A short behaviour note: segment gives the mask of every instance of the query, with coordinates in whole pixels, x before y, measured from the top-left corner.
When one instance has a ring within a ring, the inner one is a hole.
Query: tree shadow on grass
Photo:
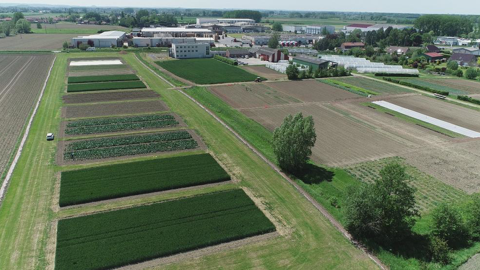
[[[313,164],[307,164],[304,169],[300,172],[294,174],[294,176],[302,181],[307,184],[318,184],[324,181],[326,181],[331,182],[335,174],[333,172],[326,169]]]

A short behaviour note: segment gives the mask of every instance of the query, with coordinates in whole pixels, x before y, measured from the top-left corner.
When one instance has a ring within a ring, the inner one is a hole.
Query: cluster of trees
[[[147,10],[143,9],[137,11],[134,15],[129,13],[123,12],[121,13],[120,17],[119,25],[127,27],[146,27],[152,25],[160,25],[164,26],[171,27],[177,26],[178,22],[175,16],[171,14],[161,13],[163,14],[157,14],[155,10]]]
[[[312,78],[319,78],[332,77],[347,76],[351,75],[351,72],[343,67],[326,69],[317,69],[314,71],[312,67],[309,67],[308,71],[303,70],[299,71],[297,64],[291,64],[286,68],[286,73],[289,80],[305,79]]]
[[[260,11],[244,10],[235,10],[233,11],[228,11],[223,13],[223,17],[226,18],[246,18],[256,20],[254,21],[258,23],[261,21],[262,17],[262,13],[258,12]]]
[[[447,15],[423,15],[415,20],[414,24],[415,28],[419,29],[421,33],[432,32],[437,36],[458,36],[467,35],[473,31],[474,22],[467,16]]]
[[[0,37],[3,36],[9,36],[13,33],[30,33],[31,31],[31,24],[24,17],[23,13],[19,12],[15,12],[12,17],[12,19],[10,22],[6,21],[0,24]]]

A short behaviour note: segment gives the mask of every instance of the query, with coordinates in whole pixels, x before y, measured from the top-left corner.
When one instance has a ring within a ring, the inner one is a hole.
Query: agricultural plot
[[[480,94],[480,83],[472,80],[458,79],[427,79],[426,81],[433,84],[438,85],[445,87],[447,87],[450,89],[454,89],[470,95]]]
[[[239,82],[254,81],[257,77],[257,76],[239,68],[219,61],[214,59],[181,59],[183,60],[167,61],[159,61],[154,63],[178,76],[198,84],[213,84],[235,82]]]
[[[130,100],[147,99],[158,98],[161,96],[154,91],[148,90],[134,90],[130,91],[115,91],[92,93],[87,93],[69,94],[63,96],[63,102],[66,104],[72,104],[91,103],[100,102],[123,101]]]
[[[386,101],[405,108],[454,124],[464,128],[470,129],[477,132],[480,132],[480,112],[467,108],[450,103],[423,96],[416,95],[414,96],[392,98],[386,99]]]
[[[276,71],[268,68],[264,66],[242,66],[241,68],[249,72],[265,78],[268,80],[286,80],[287,78],[286,74],[283,74]]]
[[[40,34],[73,34],[77,35],[84,34],[82,35],[93,34],[97,34],[100,30],[107,31],[112,31],[112,30],[128,32],[130,29],[121,26],[113,25],[101,25],[83,24],[79,24],[67,22],[61,22],[54,24],[42,24],[42,29],[37,29],[36,27],[32,27],[32,32]],[[47,16],[50,14],[40,14],[36,16],[42,17]]]
[[[253,119],[272,131],[281,124],[283,120],[287,115],[301,112],[305,115],[312,115],[315,122],[317,138],[321,138],[314,147],[312,159],[321,164],[325,164],[329,166],[341,166],[379,158],[395,156],[407,150],[404,143],[400,139],[388,134],[379,133],[373,128],[352,119],[347,116],[333,111],[321,105],[315,104],[311,104],[303,106],[289,106],[264,109],[251,109],[241,110],[244,114]]]
[[[71,38],[79,36],[75,34],[20,34],[22,35],[10,36],[6,38],[2,38],[0,44],[0,51],[45,51],[60,50],[62,49],[62,45],[65,41],[70,42]]]
[[[107,133],[111,133],[123,131],[146,130],[150,129],[171,128],[180,125],[180,118],[175,116],[172,114],[153,114],[151,115],[144,115],[123,117],[98,118],[81,120],[69,121],[62,123],[63,133],[66,136],[72,136],[96,134]]]
[[[445,79],[433,79],[413,78],[403,78],[400,80],[404,81],[420,86],[429,88],[440,91],[447,91],[452,95],[468,95],[468,92],[458,89],[443,85],[436,81],[442,81]]]
[[[55,265],[55,270],[73,270],[80,269],[85,270],[106,269],[118,267],[201,248],[267,233],[275,231],[275,227],[256,206],[250,198],[241,190],[234,190],[225,192],[202,195],[190,198],[176,200],[86,216],[62,220],[58,221],[57,242]]]
[[[328,102],[332,101],[356,98],[360,98],[361,96],[352,93],[314,80],[307,80],[303,81],[293,81],[283,82],[265,83],[270,87],[280,92],[290,96],[301,101],[306,102]]]
[[[141,81],[128,81],[124,82],[101,82],[91,83],[71,84],[67,85],[67,92],[74,92],[93,91],[110,90],[131,89],[146,88],[146,85]]]
[[[47,76],[50,67],[54,57],[48,54],[43,55],[39,54],[33,55],[19,55],[9,54],[7,55],[0,55],[0,151],[0,183],[3,179],[4,173],[13,154],[17,143],[20,139],[27,121],[37,101]]]
[[[92,139],[61,142],[58,152],[57,160],[61,163],[62,161],[69,162],[78,162],[90,160],[96,160],[114,158],[128,156],[145,155],[155,153],[189,150],[199,148],[199,139],[193,131],[182,130],[180,131],[172,131],[160,133],[151,133],[139,135],[134,135],[111,137]]]
[[[62,112],[63,117],[68,118],[76,118],[95,117],[117,115],[138,114],[159,112],[164,111],[168,111],[168,107],[160,100],[155,100],[153,101],[137,101],[116,103],[100,104],[86,105],[78,106],[80,105],[75,105],[63,107]]]
[[[135,162],[71,171],[62,172],[61,177],[60,199],[59,204],[61,207],[104,200],[161,191],[208,184],[217,183],[230,180],[230,177],[216,161],[213,157],[208,154],[202,154],[198,155],[193,155]]]
[[[380,170],[386,165],[392,162],[394,162],[405,166],[408,177],[412,186],[417,189],[415,195],[417,203],[417,207],[421,213],[426,213],[433,209],[441,203],[457,202],[466,196],[466,193],[450,186],[436,179],[429,175],[406,163],[404,159],[396,157],[394,158],[389,158],[357,164],[346,168],[346,171],[357,179],[365,182],[370,183],[380,178]]]
[[[69,84],[78,83],[82,83],[101,82],[122,81],[136,81],[140,80],[137,75],[133,74],[123,74],[118,75],[108,75],[86,76],[69,77],[68,82]]]
[[[268,87],[268,84],[247,84],[243,85],[239,84],[227,86],[216,86],[210,87],[210,90],[234,108],[249,108],[260,107],[293,103],[299,103],[300,101],[292,97]]]
[[[111,75],[134,74],[134,71],[127,65],[110,65],[106,66],[72,66],[68,68],[68,77],[87,76],[92,76]]]
[[[414,92],[409,89],[394,85],[366,78],[354,77],[343,77],[341,78],[334,78],[335,80],[351,85],[369,90],[382,94],[388,95],[395,94],[401,94],[403,93]]]

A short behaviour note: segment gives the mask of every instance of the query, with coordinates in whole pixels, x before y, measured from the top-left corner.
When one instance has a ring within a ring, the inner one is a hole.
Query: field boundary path
[[[293,180],[279,169],[276,165],[271,162],[258,151],[249,143],[229,126],[204,106],[193,98],[187,94],[181,89],[176,89],[181,93],[191,100],[210,115],[218,122],[228,130],[238,139],[246,146],[251,150],[281,176],[297,189],[323,216],[328,219],[331,224],[346,238],[355,246],[360,249],[378,266],[382,269],[389,269],[388,266],[384,265],[375,255],[368,251],[366,247],[362,246],[359,242],[355,241],[351,235],[329,212],[312,197],[300,186]],[[176,87],[164,78],[155,72],[137,58],[140,63],[158,77],[174,88]]]
[[[0,208],[4,198],[11,178],[14,170],[18,161],[20,157],[24,146],[28,137],[32,123],[39,107],[42,99],[49,79],[54,65],[56,60],[56,55],[53,60],[49,70],[42,89],[34,109],[32,113],[18,149],[14,159],[9,169],[0,189]]]

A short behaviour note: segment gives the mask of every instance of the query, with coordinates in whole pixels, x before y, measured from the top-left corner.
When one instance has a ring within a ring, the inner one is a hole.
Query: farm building
[[[335,27],[333,26],[324,25],[320,26],[311,25],[307,25],[305,28],[305,33],[308,34],[322,35],[326,32],[325,31],[330,34],[333,34],[335,31]]]
[[[478,48],[473,47],[470,47],[466,48],[457,48],[452,50],[452,53],[469,54],[473,55],[480,56],[480,49]]]
[[[429,53],[425,53],[424,55],[427,59],[427,60],[431,62],[431,61],[442,60],[444,57],[444,55],[440,53],[432,52],[427,52]]]
[[[401,47],[395,46],[391,46],[387,48],[386,47],[386,52],[389,54],[405,55],[406,54],[410,51],[409,47]]]
[[[250,56],[250,52],[248,50],[242,49],[228,49],[226,53],[226,57],[233,58],[244,58],[248,56]]]
[[[196,38],[185,38],[163,37],[135,37],[132,39],[134,47],[169,47],[173,44],[186,43],[196,43]]]
[[[453,61],[457,62],[460,66],[477,66],[477,58],[475,55],[471,54],[457,53],[453,53],[450,58],[449,61]]]
[[[289,60],[289,59],[288,55],[283,54],[281,50],[276,49],[266,48],[254,48],[249,51],[255,56],[255,57],[264,61],[273,62],[277,62],[280,60]]]
[[[212,57],[212,55],[210,51],[210,44],[206,43],[181,43],[177,44],[172,44],[172,47],[170,51],[170,56],[174,58],[180,59],[199,58],[208,58]]]
[[[75,37],[71,39],[71,45],[77,48],[81,44],[88,44],[92,47],[96,47],[101,48],[116,46],[123,46],[123,41],[126,37],[126,33],[121,31],[107,31],[100,34],[93,35],[87,36],[81,36]]]
[[[280,40],[280,42],[295,42],[300,45],[305,44],[312,44],[316,42],[320,36],[316,35],[281,35]],[[246,35],[241,38],[247,40],[253,45],[257,45],[261,46],[263,45],[267,45],[269,40],[271,37],[271,35],[254,35],[248,36]]]
[[[346,42],[341,44],[341,49],[342,51],[346,51],[354,48],[358,48],[363,49],[365,46],[365,44],[361,42]]]
[[[293,57],[293,63],[299,64],[304,66],[311,67],[314,71],[320,69],[327,69],[330,65],[331,61],[326,60],[314,57],[311,57],[301,55]]]
[[[437,46],[433,45],[428,45],[426,46],[426,50],[429,54],[430,52],[439,53],[441,51]]]
[[[211,30],[202,28],[189,28],[169,27],[159,27],[155,28],[142,28],[141,32],[143,37],[155,37],[159,35],[164,35],[162,36],[168,35],[172,37],[213,37],[216,35]]]
[[[297,25],[282,25],[283,30],[284,32],[301,33],[305,33],[306,27],[307,26]]]

